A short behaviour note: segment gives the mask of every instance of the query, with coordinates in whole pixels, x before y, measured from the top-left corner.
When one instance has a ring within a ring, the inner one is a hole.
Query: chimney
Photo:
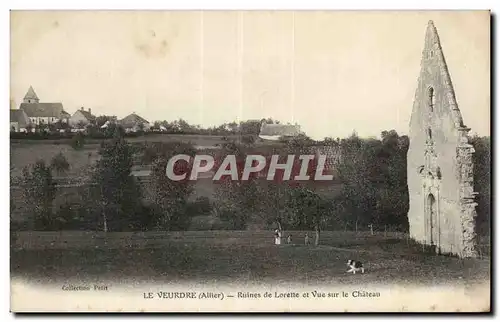
[[[89,108],[88,111],[91,115],[91,108]]]

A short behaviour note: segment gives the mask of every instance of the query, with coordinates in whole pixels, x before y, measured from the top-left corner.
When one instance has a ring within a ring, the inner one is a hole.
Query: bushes
[[[82,149],[83,148],[85,143],[85,139],[82,133],[78,132],[77,134],[72,137],[71,142],[70,144],[73,149],[78,150]]]
[[[343,184],[337,197],[327,203],[322,212],[324,218],[314,219],[312,215],[317,211],[298,201],[307,199],[305,195],[287,197],[292,189],[284,188],[274,192],[251,182],[241,186],[232,181],[226,185],[221,182],[216,188],[217,222],[208,220],[202,226],[212,229],[246,229],[246,222],[266,222],[278,218],[286,228],[311,229],[313,219],[321,223],[322,229],[347,230],[366,229],[371,223],[377,231],[389,230],[408,231],[407,213],[408,209],[408,195],[406,177],[406,156],[408,145],[408,138],[393,131],[383,131],[381,140],[360,138],[354,135],[346,139],[325,141],[338,145],[342,158],[342,163],[335,166]],[[156,164],[156,160],[168,160],[172,155],[183,153],[191,155],[197,153],[190,144],[174,142],[135,144],[120,141],[116,144],[104,144],[100,152],[104,154],[99,164],[100,174],[93,178],[99,184],[97,194],[81,204],[90,209],[102,199],[113,200],[107,204],[110,221],[114,215],[118,229],[160,229],[183,230],[188,229],[193,217],[210,216],[213,210],[211,202],[206,198],[200,198],[194,201],[189,200],[191,188],[185,184],[174,185],[164,177],[164,163],[159,166],[156,179],[151,181],[152,187],[147,206],[143,204],[145,198],[136,191],[136,183],[129,179],[132,160],[140,154],[139,160],[144,164]],[[478,193],[478,234],[487,235],[490,229],[490,185],[491,151],[489,138],[474,137],[471,141],[476,150],[474,157],[474,178],[475,188]],[[102,229],[102,209],[91,209],[86,214],[65,215],[68,209],[57,209],[54,221],[48,211],[40,212],[36,224],[38,230],[47,225],[51,227],[86,227],[90,229]],[[25,183],[38,184],[25,191],[41,208],[50,205],[52,180],[43,166],[39,166],[38,174],[26,172]],[[63,155],[57,155],[51,165],[52,170],[65,171],[67,164]],[[74,148],[81,148],[87,138],[95,134],[85,135],[80,133],[71,135]],[[224,145],[227,153],[244,154],[246,150],[232,141]],[[12,133],[11,136],[49,138],[53,134],[43,133]],[[62,137],[69,137],[66,133],[56,134]],[[120,133],[123,137],[137,135]],[[308,142],[296,142],[300,146]]]
[[[193,202],[189,202],[186,206],[186,211],[187,215],[191,217],[198,216],[208,216],[211,214],[212,210],[212,205],[207,197],[199,197]]]
[[[50,133],[44,132],[33,132],[29,133],[21,132],[11,132],[10,134],[10,138],[12,139],[27,140],[53,140],[70,139],[75,135],[74,133],[70,133],[64,132],[65,133],[54,132]]]
[[[87,133],[83,132],[79,132],[75,133],[68,131],[62,132],[32,132],[28,133],[22,132],[10,132],[10,139],[15,140],[56,140],[54,141],[63,140],[70,140],[79,134],[86,139],[101,140],[105,139],[109,139],[113,137],[114,129],[109,128],[104,131],[97,129],[93,130],[91,128]],[[129,132],[122,135],[127,138],[132,138],[152,134],[148,132]]]
[[[52,158],[50,166],[52,170],[57,171],[55,172],[59,175],[69,170],[70,166],[65,156],[60,152]]]

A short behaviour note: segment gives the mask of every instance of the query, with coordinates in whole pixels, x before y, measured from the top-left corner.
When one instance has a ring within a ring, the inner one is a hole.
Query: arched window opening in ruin
[[[427,139],[430,141],[432,141],[432,132],[431,128],[428,128],[427,131]]]
[[[435,95],[433,87],[429,87],[428,93],[429,107],[431,112],[433,112],[435,104]]]
[[[433,58],[434,54],[433,50],[432,49],[429,53],[429,58]]]

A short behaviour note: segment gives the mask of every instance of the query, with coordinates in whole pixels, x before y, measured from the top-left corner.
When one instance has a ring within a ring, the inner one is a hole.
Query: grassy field
[[[89,139],[82,150],[74,150],[69,144],[71,140],[11,140],[10,144],[11,170],[11,176],[16,176],[20,175],[23,168],[35,163],[39,158],[49,164],[53,157],[59,153],[63,153],[67,159],[70,165],[70,169],[66,175],[71,176],[78,176],[91,164],[95,161],[98,156],[98,151],[100,144],[103,140],[95,140]],[[211,146],[224,142],[221,136],[180,135],[168,134],[154,134],[150,135],[127,139],[130,143],[153,142],[171,142],[175,141],[188,143],[189,142],[197,146]]]
[[[271,231],[254,232],[218,231],[172,233],[160,232],[140,234],[124,233],[113,233],[103,234],[76,232],[21,233],[17,236],[16,245],[11,253],[11,271],[13,277],[20,277],[35,282],[67,282],[73,280],[104,281],[133,280],[137,283],[143,282],[174,283],[188,282],[217,283],[223,282],[240,283],[270,283],[275,284],[306,283],[310,284],[333,283],[348,284],[397,283],[422,284],[471,283],[489,280],[490,264],[488,260],[474,259],[461,260],[457,258],[422,254],[417,245],[396,233],[371,235],[366,232],[322,232],[321,246],[303,245],[304,232],[289,232],[292,236],[292,244],[275,246]],[[346,260],[351,258],[364,261],[367,271],[364,275],[347,274]]]
[[[91,139],[86,140],[85,147],[81,150],[74,150],[70,145],[70,139],[54,140],[18,140],[12,139],[10,143],[11,177],[21,175],[23,167],[34,164],[39,159],[43,159],[46,163],[50,163],[52,158],[59,153],[63,153],[70,165],[70,170],[64,175],[71,176],[80,176],[87,168],[91,164],[98,158],[98,152],[100,144],[103,140]],[[158,134],[152,134],[144,136],[127,138],[127,142],[134,143],[157,142],[179,142],[190,143],[197,147],[213,147],[218,144],[226,142],[222,136],[194,135]],[[276,145],[276,142],[257,142],[256,146],[271,146]],[[237,136],[228,136],[227,139],[237,139]]]

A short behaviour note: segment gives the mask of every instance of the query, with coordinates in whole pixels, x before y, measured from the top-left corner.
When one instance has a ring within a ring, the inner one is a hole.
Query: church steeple
[[[32,86],[30,86],[23,100],[23,103],[39,103],[39,99],[34,90]]]

